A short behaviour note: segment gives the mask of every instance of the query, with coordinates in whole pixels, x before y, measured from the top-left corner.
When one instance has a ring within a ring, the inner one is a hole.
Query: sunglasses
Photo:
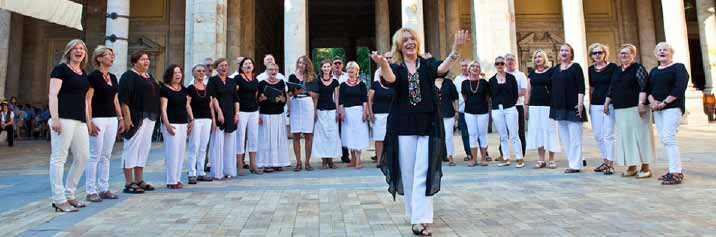
[[[335,65],[340,65],[343,63],[338,61],[333,63]]]
[[[505,62],[497,62],[493,65],[498,66],[504,66],[505,64]]]
[[[604,54],[604,51],[595,51],[591,52],[591,55],[600,55]]]

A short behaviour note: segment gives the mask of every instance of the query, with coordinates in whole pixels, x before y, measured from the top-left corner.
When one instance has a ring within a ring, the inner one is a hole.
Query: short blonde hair
[[[635,45],[631,44],[624,44],[620,47],[620,51],[624,49],[629,49],[629,50],[632,54],[636,55],[638,51],[637,52],[637,47]]]
[[[590,45],[588,49],[589,49],[589,54],[591,54],[594,50],[599,48],[604,51],[604,58],[605,60],[608,59],[609,55],[609,47],[606,45],[599,43],[594,43]],[[592,60],[594,60],[590,58],[592,57],[588,57]]]
[[[100,65],[101,64],[98,58],[103,57],[109,52],[113,53],[113,49],[103,45],[98,45],[93,52],[92,59],[92,65],[96,68],[98,68]]]
[[[550,63],[547,53],[545,51],[541,49],[537,49],[533,54],[532,59],[534,64],[535,58],[540,57],[542,57],[544,60],[544,65],[545,67],[549,67],[551,66]],[[536,67],[536,64],[535,65]]]
[[[360,67],[358,63],[354,61],[349,61],[346,65],[346,69],[355,68],[360,72]]]
[[[472,67],[478,67],[480,70],[481,72],[481,65],[478,60],[474,60],[470,62],[469,61],[468,67],[468,71],[470,71]]]
[[[666,42],[660,42],[655,46],[654,53],[656,55],[658,54],[658,50],[660,49],[664,49],[669,50],[672,54],[674,53],[674,49],[673,49],[672,45]]]
[[[60,64],[61,63],[69,64],[70,60],[70,53],[75,46],[79,44],[80,45],[84,48],[85,54],[80,64],[80,68],[84,68],[88,62],[87,51],[88,51],[85,42],[80,39],[73,39],[67,43],[62,56],[60,60]]]
[[[420,56],[422,42],[418,35],[416,31],[410,28],[403,27],[395,32],[392,38],[392,47],[391,51],[393,55],[392,59],[392,63],[400,64],[404,61],[401,49],[404,39],[402,36],[405,32],[409,33],[415,37],[416,43],[416,51],[418,52],[418,56]]]

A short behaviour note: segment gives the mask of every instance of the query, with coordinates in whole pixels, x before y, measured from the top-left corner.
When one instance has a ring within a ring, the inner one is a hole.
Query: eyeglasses
[[[595,51],[591,52],[591,55],[600,55],[604,54],[604,51]]]
[[[342,62],[338,61],[332,63],[335,65],[342,65]]]
[[[505,62],[497,62],[493,65],[498,66],[504,66],[505,64]]]

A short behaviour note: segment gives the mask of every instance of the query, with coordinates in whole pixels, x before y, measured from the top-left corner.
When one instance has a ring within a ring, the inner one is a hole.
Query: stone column
[[[636,7],[638,24],[640,55],[641,60],[639,61],[648,69],[650,69],[657,65],[656,58],[653,51],[656,45],[656,39],[655,24],[653,12],[652,0],[636,0]],[[611,46],[616,49],[617,46]]]
[[[389,4],[388,0],[375,0],[375,17],[376,39],[376,48],[379,53],[383,53],[391,50],[391,38],[390,25]]]
[[[11,24],[11,18],[12,14],[9,10],[0,9],[0,99],[6,99],[5,92],[7,77],[9,53]]]
[[[255,0],[228,0],[227,19],[227,57],[231,63],[239,56],[251,57],[254,58],[255,40],[255,14],[256,10],[255,5]],[[232,71],[235,65],[231,65]]]
[[[496,72],[494,65],[494,59],[498,56],[502,56],[510,52],[517,55],[517,45],[515,31],[514,11],[513,10],[513,0],[504,1],[472,0],[471,3],[472,29],[470,29],[471,37],[474,43],[473,54],[474,59],[480,61],[483,72],[489,77]]]
[[[191,69],[194,64],[203,63],[205,58],[210,57],[215,59],[226,57],[226,30],[227,0],[187,0],[186,4],[185,27],[185,68]],[[188,72],[185,76],[191,76]],[[187,83],[192,80],[186,80]]]
[[[574,61],[580,64],[584,73],[585,80],[588,80],[588,63],[586,51],[587,51],[584,14],[582,0],[562,0],[562,10],[564,29],[565,42],[568,43],[574,48]]]
[[[284,0],[284,68],[283,66],[284,74],[287,76],[295,71],[295,63],[298,57],[303,55],[307,55],[308,41],[307,19],[308,15],[307,8],[307,0]]]
[[[128,48],[129,28],[130,0],[107,0],[107,13],[109,15],[106,21],[106,40],[105,42],[106,46],[113,49],[115,56],[115,62],[110,69],[110,72],[118,76],[122,75],[127,70],[127,66],[129,63],[129,55]]]
[[[674,61],[684,64],[689,72],[689,74],[691,69],[690,64],[690,57],[688,41],[687,26],[686,21],[683,1],[675,0],[661,0],[663,16],[665,38],[667,42],[671,44],[675,50],[674,57]]]
[[[424,21],[423,16],[423,0],[401,0],[402,26],[405,27],[410,28],[416,31],[420,40],[422,44],[420,48],[420,54],[424,53],[426,45],[425,44]]]
[[[705,76],[705,85],[704,94],[712,94],[713,80],[716,79],[716,17],[715,13],[716,9],[716,4],[714,0],[696,0],[696,5],[700,40]]]

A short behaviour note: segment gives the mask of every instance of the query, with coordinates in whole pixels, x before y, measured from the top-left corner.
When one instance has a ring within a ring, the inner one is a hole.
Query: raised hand
[[[459,31],[455,33],[454,45],[456,49],[457,48],[463,45],[469,37],[469,31],[465,30],[459,30]]]
[[[371,59],[378,65],[385,65],[389,64],[389,63],[386,58],[381,55],[376,51],[373,51],[371,54]]]

